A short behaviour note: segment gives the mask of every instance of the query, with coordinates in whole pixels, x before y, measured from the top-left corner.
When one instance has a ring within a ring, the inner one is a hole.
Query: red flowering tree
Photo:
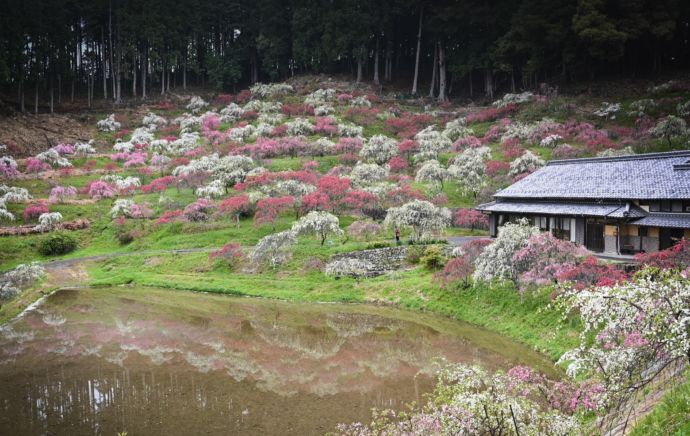
[[[443,270],[434,275],[434,281],[439,283],[442,288],[446,288],[450,285],[461,282],[465,288],[469,285],[469,279],[472,275],[474,271],[474,263],[478,256],[483,252],[484,248],[492,242],[490,239],[477,239],[469,242],[460,247],[456,247],[453,254],[457,256],[446,263]]]
[[[154,179],[148,184],[142,186],[141,189],[143,193],[152,193],[161,192],[165,191],[168,187],[176,182],[176,177],[172,176],[165,176],[163,177]]]
[[[295,199],[289,195],[284,197],[268,198],[257,201],[257,211],[254,217],[255,225],[259,226],[265,224],[271,224],[273,231],[275,231],[275,224],[277,219],[280,214],[288,210],[293,206]]]
[[[690,268],[690,240],[682,239],[672,247],[658,252],[650,253],[640,253],[635,256],[635,260],[640,263],[664,269],[685,269]]]
[[[402,154],[406,156],[408,162],[412,162],[412,156],[419,151],[419,145],[416,141],[409,139],[402,141],[398,144],[398,149],[400,154]]]
[[[575,289],[583,289],[592,285],[601,286],[609,286],[626,281],[629,277],[624,271],[611,264],[602,264],[593,256],[589,256],[583,261],[575,265],[569,266],[565,266],[556,272],[556,279],[560,282],[572,282]]]
[[[305,195],[301,198],[301,203],[300,210],[303,215],[311,211],[318,210],[323,211],[327,211],[332,210],[333,204],[330,199],[328,195],[323,192],[317,190],[317,191],[309,193]]]
[[[362,215],[367,216],[373,219],[383,219],[385,216],[385,210],[381,205],[378,196],[367,191],[361,190],[351,190],[344,196],[340,202],[340,206],[345,210]]]
[[[414,200],[424,200],[425,198],[424,194],[419,190],[414,189],[411,185],[408,184],[392,189],[386,193],[385,200],[386,207],[399,207]]]
[[[236,222],[236,226],[239,228],[241,216],[248,216],[251,212],[251,204],[248,196],[244,195],[231,197],[224,200],[220,203],[217,212],[220,216],[233,216]]]
[[[243,253],[241,247],[238,243],[229,243],[224,245],[221,249],[213,251],[209,254],[209,260],[221,260],[227,263],[231,267],[236,267],[241,261],[243,257]]]
[[[391,173],[400,173],[406,171],[409,167],[408,161],[400,156],[393,156],[388,163]]]
[[[317,187],[317,191],[326,195],[334,208],[340,201],[347,193],[351,188],[351,182],[349,178],[334,176],[323,176],[318,182]]]
[[[488,229],[488,218],[482,213],[474,209],[459,208],[454,214],[453,219],[454,226],[465,228],[470,228],[471,230],[478,229]]]

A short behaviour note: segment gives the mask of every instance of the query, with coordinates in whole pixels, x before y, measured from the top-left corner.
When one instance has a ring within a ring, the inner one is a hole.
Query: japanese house
[[[619,157],[575,159],[552,161],[545,166],[494,195],[494,201],[480,205],[476,208],[489,215],[491,237],[495,237],[500,226],[507,222],[526,218],[534,225],[559,237],[586,246],[590,251],[607,254],[628,254],[661,250],[670,247],[683,237],[690,238],[690,151],[643,154]]]

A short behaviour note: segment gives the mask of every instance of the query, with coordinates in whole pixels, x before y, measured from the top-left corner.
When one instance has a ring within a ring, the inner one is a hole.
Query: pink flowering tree
[[[61,203],[68,199],[76,198],[77,194],[77,189],[72,186],[61,186],[59,185],[52,188],[50,192],[49,201],[52,202]]]
[[[458,227],[474,229],[476,228],[481,229],[488,229],[488,218],[482,213],[474,209],[460,208],[455,211],[453,218],[453,224]]]
[[[24,210],[22,216],[25,222],[37,220],[42,214],[47,214],[49,211],[48,206],[42,202],[34,203],[27,206]]]
[[[215,208],[215,204],[210,200],[205,198],[201,198],[196,201],[186,206],[183,211],[183,216],[187,221],[194,222],[206,221],[209,219]]]
[[[559,239],[546,232],[534,235],[527,242],[526,246],[514,253],[512,260],[521,285],[546,285],[556,282],[559,276],[563,271],[576,266],[579,261],[587,256],[587,251],[571,242]]]
[[[25,172],[28,174],[33,174],[37,176],[42,173],[51,169],[50,165],[34,157],[29,157],[26,161],[26,165]]]
[[[117,193],[117,189],[112,185],[106,182],[99,180],[91,182],[88,186],[87,192],[90,197],[96,200],[99,200],[105,198],[111,198],[115,197]]]

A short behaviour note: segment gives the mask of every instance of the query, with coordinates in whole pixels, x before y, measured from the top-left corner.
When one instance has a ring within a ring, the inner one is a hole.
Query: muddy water
[[[357,305],[299,304],[151,289],[111,288],[106,289],[58,291],[33,310],[0,329],[0,433],[10,435],[62,434],[67,435],[96,434],[111,435],[124,431],[129,435],[255,434],[321,434],[333,430],[338,422],[368,421],[372,407],[402,409],[405,403],[424,400],[423,395],[433,389],[434,359],[442,357],[455,362],[478,363],[495,370],[522,363],[548,371],[553,367],[542,357],[499,336],[448,319],[400,310]]]

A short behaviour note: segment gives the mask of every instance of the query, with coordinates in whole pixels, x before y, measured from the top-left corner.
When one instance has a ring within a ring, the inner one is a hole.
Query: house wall
[[[658,251],[659,249],[659,238],[657,237],[652,237],[648,236],[642,238],[642,247],[643,251],[647,252],[651,252]]]
[[[576,218],[576,228],[575,235],[576,243],[580,245],[584,245],[585,243],[585,219],[583,218]]]

